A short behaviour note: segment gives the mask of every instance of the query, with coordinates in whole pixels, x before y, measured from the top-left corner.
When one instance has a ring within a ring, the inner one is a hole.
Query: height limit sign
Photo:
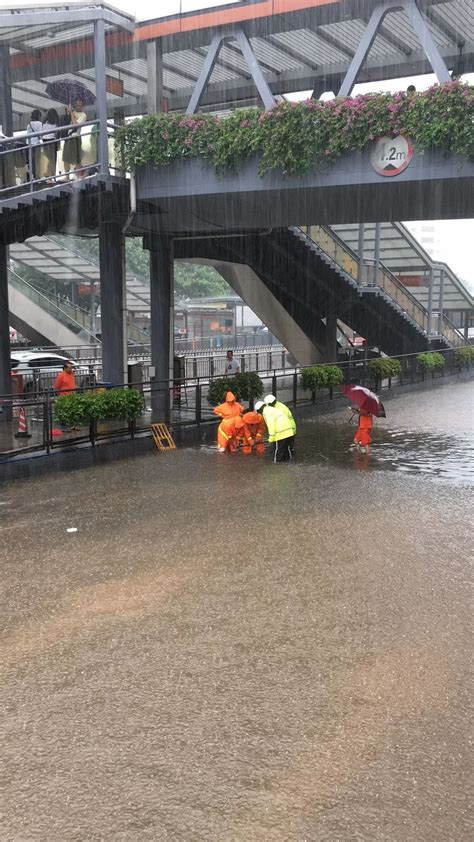
[[[379,138],[372,150],[370,156],[370,161],[373,168],[379,175],[390,177],[398,175],[407,168],[412,158],[413,150],[411,145],[408,139],[401,135],[393,138],[387,137]]]

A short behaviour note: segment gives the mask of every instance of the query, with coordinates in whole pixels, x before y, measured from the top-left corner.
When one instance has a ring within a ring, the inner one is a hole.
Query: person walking
[[[234,394],[229,390],[226,394],[225,401],[213,409],[214,414],[221,418],[228,418],[240,416],[244,412],[244,408],[236,399]]]
[[[296,424],[293,415],[286,405],[276,400],[275,395],[269,394],[264,399],[264,405],[261,411],[267,427],[269,435],[269,441],[274,443],[274,462],[281,462],[293,459],[294,442],[296,433]]]
[[[57,130],[59,126],[59,116],[57,111],[53,107],[45,114],[45,119],[42,125],[42,130],[48,130],[48,133],[42,136],[40,178],[46,178],[54,182],[53,178],[56,174],[56,165],[58,148],[59,134]]]
[[[32,180],[38,177],[40,159],[41,141],[41,137],[35,136],[27,139],[27,145],[32,147],[31,161],[32,165],[32,171],[29,175],[29,180]],[[43,127],[40,110],[34,109],[31,113],[30,121],[27,126],[27,134],[41,131]]]
[[[354,442],[357,451],[361,452],[370,453],[370,445],[372,441],[371,436],[371,432],[373,425],[373,416],[367,411],[357,407],[352,407],[353,412],[357,413],[359,417],[357,429],[354,438]]]
[[[67,393],[72,392],[76,390],[76,385],[74,367],[73,361],[67,361],[63,366],[62,371],[58,373],[54,383],[54,389],[58,395],[58,396]]]
[[[240,416],[236,417],[224,418],[221,422],[218,429],[218,448],[219,452],[235,452],[242,441],[244,447],[252,448],[253,442],[249,429]]]
[[[244,413],[243,420],[248,428],[255,445],[255,450],[258,455],[263,455],[265,451],[264,437],[266,433],[266,425],[262,415],[257,409],[265,407],[263,401],[257,401],[255,405],[255,410]],[[243,453],[247,454],[251,453],[253,448],[252,445],[245,444],[242,448]]]
[[[238,364],[234,359],[232,350],[228,350],[226,354],[225,371],[225,376],[232,376],[240,373],[240,368]]]
[[[73,127],[69,133],[69,137],[65,140],[63,148],[63,160],[65,172],[69,175],[72,170],[76,170],[78,176],[81,165],[82,155],[81,124],[87,121],[87,116],[84,110],[84,104],[82,99],[78,97],[75,101],[72,109],[69,105],[67,109],[67,117],[68,121]]]

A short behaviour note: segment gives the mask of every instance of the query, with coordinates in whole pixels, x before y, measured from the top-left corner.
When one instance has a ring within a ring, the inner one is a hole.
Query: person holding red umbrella
[[[358,425],[354,440],[357,449],[362,452],[369,453],[371,441],[371,432],[373,425],[373,416],[380,417],[386,417],[385,409],[378,396],[367,388],[359,385],[346,385],[341,387],[341,392],[354,404],[352,408],[354,412],[358,413],[359,419]]]
[[[370,451],[370,445],[372,441],[371,436],[371,432],[373,425],[373,416],[365,410],[357,407],[352,407],[353,411],[359,415],[357,430],[354,436],[354,442],[358,451],[368,454]]]

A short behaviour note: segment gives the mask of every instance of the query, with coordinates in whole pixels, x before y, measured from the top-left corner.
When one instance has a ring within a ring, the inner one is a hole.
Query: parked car
[[[21,376],[22,382],[20,391],[27,393],[42,391],[53,388],[54,382],[58,373],[69,358],[53,352],[39,351],[16,351],[11,353],[11,373],[14,378]],[[72,360],[75,366],[76,382],[78,386],[87,386],[91,384],[91,378],[93,379],[88,366],[79,364]]]

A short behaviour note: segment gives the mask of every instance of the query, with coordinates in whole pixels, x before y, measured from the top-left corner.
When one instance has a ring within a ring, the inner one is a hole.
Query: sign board
[[[423,275],[417,274],[412,275],[399,275],[397,276],[400,282],[406,286],[418,287],[425,286],[429,286],[429,279]]]
[[[123,97],[124,93],[124,85],[123,81],[114,77],[107,75],[106,78],[106,92],[114,95],[119,97]]]
[[[376,142],[370,154],[370,161],[373,168],[380,176],[392,177],[397,175],[404,171],[408,166],[413,156],[413,150],[410,141],[405,137],[400,135],[393,138],[386,136],[379,138]]]

